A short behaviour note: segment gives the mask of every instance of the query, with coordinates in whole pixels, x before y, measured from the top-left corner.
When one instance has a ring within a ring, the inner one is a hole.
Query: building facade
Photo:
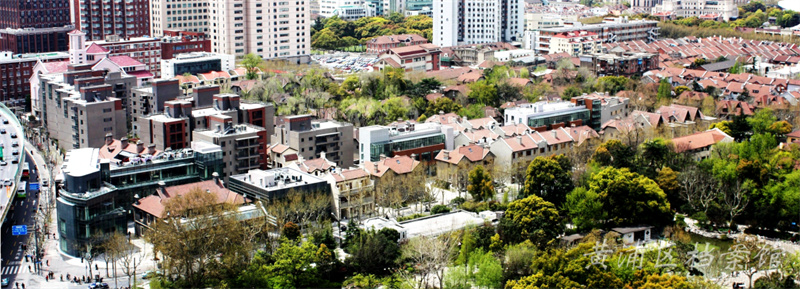
[[[364,127],[359,129],[359,157],[362,163],[369,161],[374,162],[380,160],[381,156],[386,157],[417,155],[420,160],[432,161],[438,152],[442,150],[453,150],[455,134],[453,127],[436,123],[402,123],[390,126],[374,126]]]
[[[142,143],[130,144],[125,140],[114,140],[108,139],[101,148],[85,148],[72,150],[67,153],[62,171],[64,175],[64,184],[59,189],[56,205],[58,222],[59,246],[62,252],[75,257],[86,252],[86,246],[115,231],[127,232],[128,213],[137,198],[146,197],[162,186],[184,184],[212,178],[213,174],[221,168],[221,153],[218,149],[201,152],[186,150],[163,152],[155,150],[153,146],[145,147]]]
[[[161,59],[160,64],[161,77],[166,78],[170,78],[187,73],[194,75],[214,71],[229,71],[235,69],[235,58],[233,55],[213,53],[203,52],[194,52],[175,55],[173,59]]]
[[[677,17],[700,17],[706,15],[716,15],[726,21],[738,18],[739,14],[738,5],[735,0],[719,0],[715,1],[697,0],[664,0],[660,5],[656,5],[653,9],[654,12],[674,12]]]
[[[467,44],[473,44],[522,41],[524,26],[524,1],[518,0],[435,0],[433,4],[433,44],[443,47]]]
[[[283,145],[294,150],[306,160],[310,160],[320,158],[324,155],[327,159],[336,163],[338,167],[346,168],[354,166],[353,155],[354,148],[353,137],[354,130],[352,124],[333,121],[331,120],[313,120],[311,115],[299,115],[286,117],[284,124],[275,126],[275,136],[269,143]]]
[[[235,193],[265,201],[283,198],[291,191],[302,193],[309,193],[330,194],[330,186],[325,179],[308,174],[292,168],[275,168],[268,170],[263,170],[257,169],[251,170],[244,174],[231,176],[228,188]]]
[[[440,69],[440,57],[441,51],[438,46],[431,44],[423,44],[419,45],[409,46],[388,49],[388,51],[380,55],[380,59],[374,66],[382,70],[387,67],[397,68],[401,68],[405,71],[434,71]]]
[[[210,118],[212,130],[196,130],[192,131],[192,139],[196,142],[205,142],[214,144],[220,146],[223,152],[223,157],[224,169],[221,176],[225,178],[234,175],[247,173],[250,169],[267,169],[267,161],[268,155],[266,150],[268,137],[264,128],[248,124],[233,125],[231,117],[223,116]]]
[[[97,0],[73,0],[73,18],[75,22],[75,27],[86,32],[88,40],[105,40],[107,36],[113,35],[120,38],[125,39],[150,35],[150,26],[149,1],[145,0],[105,1]]]
[[[533,31],[527,36],[530,40],[526,41],[526,45],[531,45],[540,54],[545,54],[552,53],[549,46],[553,38],[564,33],[572,33],[579,34],[583,31],[596,34],[597,38],[603,43],[612,43],[616,42],[640,40],[648,43],[657,40],[659,27],[657,21],[643,20],[627,20],[627,18],[606,18],[603,23],[598,24],[566,26],[562,27],[542,28],[537,31]]]
[[[110,56],[128,56],[146,65],[148,71],[156,78],[160,78],[161,40],[150,37],[139,37],[124,39],[117,37],[114,35],[104,40],[89,42],[86,44],[90,45],[93,43],[108,50]]]
[[[504,112],[505,125],[524,124],[536,130],[546,130],[565,126],[568,127],[574,125],[579,126],[590,123],[591,113],[585,106],[567,102],[551,102],[541,101],[536,103],[522,104],[516,107],[506,109]]]
[[[553,36],[548,44],[543,43],[539,43],[539,50],[549,49],[549,53],[557,53],[566,52],[573,56],[577,56],[585,54],[599,53],[601,48],[601,41],[596,33],[585,31],[578,31],[574,32],[566,32],[557,34]]]
[[[209,11],[210,18],[208,31],[212,45],[212,52],[240,56],[250,53],[258,54],[266,59],[284,59],[298,63],[306,63],[310,61],[311,39],[310,28],[311,24],[309,0],[291,1],[265,2],[254,0],[241,0],[232,2],[223,0],[209,0],[210,4]]]
[[[68,59],[68,54],[64,52],[57,52],[41,54],[31,54],[13,55],[10,51],[0,52],[0,100],[9,106],[13,106],[13,104],[24,105],[26,98],[30,96],[30,80],[33,68],[40,59],[43,62],[48,62],[63,61]],[[31,98],[32,102],[36,99]]]
[[[159,37],[166,35],[166,30],[175,31],[183,31],[208,33],[210,16],[209,11],[210,4],[208,0],[197,0],[179,1],[181,2],[166,0],[152,0],[150,3],[151,28],[150,36]]]
[[[165,34],[161,39],[162,40],[161,47],[161,59],[171,59],[178,54],[196,52],[211,52],[211,43],[205,33],[199,32],[177,31],[172,31],[166,30],[162,32]]]
[[[11,51],[16,54],[33,53],[41,53],[67,50],[68,41],[66,33],[75,29],[70,19],[70,0],[37,0],[27,1],[1,0],[0,5],[0,40],[0,51]]]

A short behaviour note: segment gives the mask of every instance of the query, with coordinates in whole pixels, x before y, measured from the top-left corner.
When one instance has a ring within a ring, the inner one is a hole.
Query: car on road
[[[0,134],[6,134],[6,130],[7,129],[4,128],[0,129]]]
[[[19,155],[19,151],[17,149],[13,149],[15,150],[12,150],[12,155],[15,155],[13,156]]]
[[[6,186],[11,186],[12,184],[11,180],[10,179],[6,179],[3,181],[3,185]]]
[[[12,143],[12,147],[17,147],[19,146],[19,142],[17,141],[13,141]]]
[[[142,272],[141,278],[144,279],[148,279],[154,277],[159,274],[161,273],[157,271],[155,271],[149,270],[143,273]]]
[[[17,138],[17,134],[13,132],[10,134],[11,138]]]
[[[4,118],[3,119],[3,124],[8,124],[9,123],[8,119]]]
[[[1,281],[2,287],[7,287],[9,284],[9,279],[7,278],[2,278],[2,283]]]
[[[109,287],[110,286],[106,283],[92,283],[94,284],[89,284],[88,287],[90,289],[108,289]]]
[[[6,166],[8,163],[5,161],[0,161],[0,166]]]

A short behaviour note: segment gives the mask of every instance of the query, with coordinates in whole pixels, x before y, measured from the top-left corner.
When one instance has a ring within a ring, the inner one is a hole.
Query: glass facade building
[[[86,148],[70,151],[64,170],[64,185],[59,191],[57,202],[59,245],[62,251],[75,257],[85,253],[88,244],[96,244],[102,241],[103,236],[114,231],[126,232],[132,205],[136,199],[136,195],[143,197],[153,194],[162,182],[166,185],[178,185],[212,178],[213,172],[222,172],[222,157],[219,151],[207,154],[185,149],[160,153],[156,156],[133,158],[123,163],[117,160],[98,159],[99,149]],[[84,161],[70,162],[70,158],[80,158]]]
[[[528,126],[533,127],[541,127],[545,126],[549,127],[554,124],[558,124],[562,123],[565,124],[573,121],[582,120],[584,124],[588,124],[590,119],[590,113],[588,109],[579,109],[581,110],[572,111],[562,114],[558,114],[535,116],[528,118]]]
[[[387,157],[394,157],[395,152],[419,148],[445,144],[445,134],[438,134],[431,136],[423,137],[412,139],[408,139],[400,141],[393,141],[382,143],[370,144],[370,161],[376,161],[380,159],[380,155],[383,155]]]

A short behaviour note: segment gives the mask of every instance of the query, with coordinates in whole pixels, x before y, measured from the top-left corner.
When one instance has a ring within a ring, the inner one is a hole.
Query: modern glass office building
[[[64,175],[64,182],[57,199],[57,212],[60,249],[71,256],[84,256],[88,245],[100,243],[105,235],[115,231],[126,232],[131,208],[137,197],[145,197],[155,192],[159,185],[175,185],[189,183],[212,178],[213,173],[222,171],[222,159],[221,150],[208,150],[199,152],[188,149],[161,152],[136,154],[125,151],[111,158],[102,151],[107,147],[99,149],[95,148],[76,149],[68,152],[62,171]]]

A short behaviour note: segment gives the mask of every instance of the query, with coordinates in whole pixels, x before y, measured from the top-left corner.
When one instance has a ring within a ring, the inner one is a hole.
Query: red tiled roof
[[[108,53],[109,51],[108,49],[99,45],[95,43],[93,43],[88,47],[86,49],[86,53],[89,54],[97,54]]]
[[[681,152],[693,150],[710,146],[720,142],[728,137],[731,141],[732,138],[720,130],[715,128],[715,129],[705,131],[682,137],[674,138],[672,139],[676,152],[680,153]]]
[[[419,164],[421,162],[414,160],[408,156],[394,156],[396,157],[387,158],[373,162],[365,162],[365,169],[375,176],[380,177],[384,175],[388,170],[391,170],[397,174],[404,174],[412,172]],[[379,165],[378,166],[378,171],[375,171],[375,164]]]
[[[398,35],[393,35],[379,36],[367,41],[368,44],[375,44],[379,45],[386,44],[394,44],[402,42],[416,42],[423,41],[427,42],[426,38],[416,34],[402,34]]]
[[[144,71],[137,71],[127,72],[125,73],[131,76],[134,76],[141,79],[146,78],[153,78],[154,76],[151,72],[143,70]]]
[[[522,78],[509,78],[508,81],[509,84],[522,87],[527,85],[531,83],[531,81],[530,79]]]
[[[118,55],[116,56],[111,56],[107,57],[109,60],[121,67],[129,67],[134,66],[143,65],[142,63],[137,60],[126,55]]]
[[[309,173],[316,171],[326,171],[334,166],[326,159],[324,158],[318,158],[310,160],[305,160],[301,163],[298,164],[299,169],[304,172]]]
[[[237,205],[244,204],[249,201],[242,196],[225,188],[222,182],[214,180],[207,180],[207,181],[167,187],[160,189],[162,194],[155,194],[141,199],[136,203],[133,206],[149,214],[159,218],[163,217],[165,201],[177,196],[185,195],[194,190],[198,190],[205,192],[213,193],[216,195],[218,204],[227,203]]]
[[[432,93],[427,95],[426,94],[425,98],[427,101],[432,102],[439,98],[441,98],[443,95],[440,93]]]
[[[212,72],[198,74],[201,76],[205,79],[207,80],[211,80],[219,78],[230,78],[230,74],[224,71],[210,71]]]
[[[475,82],[483,78],[482,74],[478,72],[469,72],[458,76],[457,81],[461,83],[468,83]]]
[[[369,176],[369,172],[362,168],[356,168],[354,169],[350,169],[344,170],[338,173],[334,173],[333,176],[336,182],[348,181],[351,180],[368,177]]]
[[[281,144],[278,144],[272,147],[272,151],[276,153],[282,153],[286,151],[289,147],[285,145]]]
[[[125,151],[138,155],[147,154],[155,156],[161,152],[155,149],[151,150],[146,145],[142,145],[141,150],[139,148],[137,144],[131,141],[126,142],[126,145],[123,146],[121,140],[117,140],[115,139],[109,144],[102,146],[99,151],[98,157],[102,159],[112,159],[114,158],[123,151]]]
[[[62,73],[67,71],[69,62],[68,60],[63,60],[65,61],[59,61],[43,62],[43,64],[48,73]]]
[[[435,158],[436,160],[445,162],[453,164],[458,164],[464,157],[471,162],[477,162],[485,159],[485,158],[490,152],[489,148],[476,144],[471,144],[473,145],[462,146],[452,151],[448,151],[444,150],[440,151]],[[448,156],[447,160],[444,156]]]
[[[187,76],[179,75],[177,76],[175,76],[174,79],[178,79],[179,80],[179,84],[187,83],[200,83],[200,81],[196,76],[192,75]]]

